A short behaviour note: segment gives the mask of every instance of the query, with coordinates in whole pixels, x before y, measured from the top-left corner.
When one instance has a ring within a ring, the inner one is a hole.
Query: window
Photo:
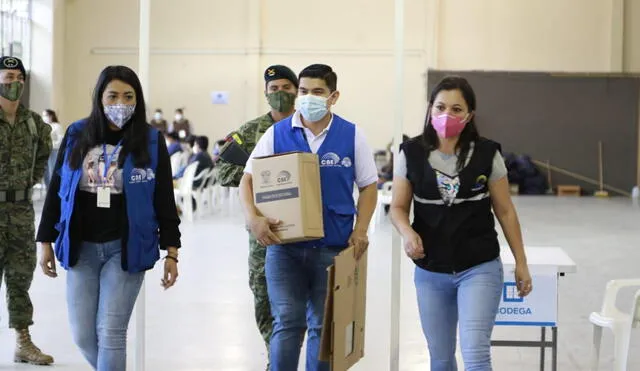
[[[32,0],[0,0],[0,45],[3,57],[7,55],[18,57],[23,61],[25,68],[29,69],[30,63],[31,20],[31,4]]]

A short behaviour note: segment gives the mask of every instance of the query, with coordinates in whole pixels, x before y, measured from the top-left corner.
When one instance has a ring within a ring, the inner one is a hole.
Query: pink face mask
[[[442,114],[437,116],[432,115],[431,119],[431,123],[439,136],[443,138],[449,138],[457,136],[462,132],[466,125],[466,117],[462,118],[446,114]]]

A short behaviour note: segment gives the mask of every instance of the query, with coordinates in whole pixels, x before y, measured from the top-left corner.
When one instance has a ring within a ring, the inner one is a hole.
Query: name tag
[[[179,138],[183,139],[186,138],[186,131],[184,130],[180,130],[179,133]]]
[[[101,186],[97,188],[97,207],[100,208],[110,208],[110,187],[103,187]]]

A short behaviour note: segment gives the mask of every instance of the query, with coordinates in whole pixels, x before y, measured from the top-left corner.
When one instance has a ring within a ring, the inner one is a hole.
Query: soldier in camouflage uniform
[[[40,116],[21,105],[19,101],[22,95],[26,74],[22,61],[13,57],[1,57],[0,62],[0,284],[3,274],[7,290],[7,299],[9,318],[9,327],[15,329],[17,337],[14,361],[42,365],[53,364],[53,358],[43,353],[32,343],[28,327],[33,324],[33,308],[28,291],[32,281],[37,258],[34,231],[34,212],[31,200],[32,188],[43,176],[51,149],[50,126],[44,123]]]
[[[252,152],[256,144],[265,131],[275,123],[293,114],[298,84],[298,79],[294,72],[286,66],[276,65],[267,68],[264,73],[265,85],[265,95],[272,111],[243,124],[237,131],[227,135],[227,143],[220,149],[220,158],[216,165],[217,179],[223,187],[238,187],[243,174],[244,166],[231,163],[225,160],[225,153],[231,145],[236,145],[243,149],[247,156]],[[267,293],[265,273],[265,265],[266,247],[259,245],[253,236],[249,234],[249,285],[254,295],[256,323],[268,349],[272,331],[272,317]]]

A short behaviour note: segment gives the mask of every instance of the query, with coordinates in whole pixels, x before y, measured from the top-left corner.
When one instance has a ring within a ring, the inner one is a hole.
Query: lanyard
[[[114,148],[110,155],[107,157],[106,143],[103,143],[103,154],[105,161],[104,171],[103,178],[107,177],[108,170],[110,167],[113,157],[120,147],[122,143],[121,139]]]

